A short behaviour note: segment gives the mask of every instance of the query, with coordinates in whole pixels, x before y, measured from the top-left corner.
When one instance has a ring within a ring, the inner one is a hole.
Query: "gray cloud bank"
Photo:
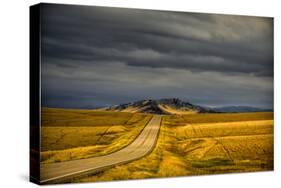
[[[42,93],[43,105],[57,107],[80,107],[112,105],[147,98],[178,97],[198,104],[214,106],[233,105],[247,105],[261,107],[272,108],[273,82],[273,18],[206,14],[129,9],[77,6],[69,6],[45,4],[42,8]]]

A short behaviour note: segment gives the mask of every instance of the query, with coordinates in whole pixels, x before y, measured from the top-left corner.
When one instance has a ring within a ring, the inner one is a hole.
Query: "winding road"
[[[162,117],[161,115],[154,115],[152,118],[136,139],[130,144],[124,148],[116,152],[103,156],[84,159],[63,162],[46,164],[41,164],[40,171],[41,178],[40,182],[41,184],[61,182],[61,181],[65,181],[71,178],[101,171],[119,164],[123,164],[143,157],[151,152],[155,146],[157,142],[158,134],[160,129]]]

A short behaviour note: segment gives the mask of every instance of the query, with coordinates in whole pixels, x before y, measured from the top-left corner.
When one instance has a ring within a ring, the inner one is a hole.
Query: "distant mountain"
[[[222,107],[212,108],[212,109],[217,112],[222,112],[223,114],[223,112],[227,113],[228,111],[228,113],[233,112],[258,112],[271,111],[273,111],[269,109],[255,108],[257,107],[243,106],[224,106],[226,107]]]
[[[165,99],[152,100],[152,99],[136,101],[136,102],[129,103],[103,108],[103,110],[111,111],[132,112],[146,113],[161,114],[183,114],[202,113],[206,113],[215,112],[215,111],[209,108],[191,104],[191,103],[183,101],[177,98],[163,98]]]

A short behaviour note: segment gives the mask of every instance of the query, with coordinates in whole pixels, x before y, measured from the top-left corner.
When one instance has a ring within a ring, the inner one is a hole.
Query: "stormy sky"
[[[83,108],[113,105],[144,99],[151,99],[175,97],[196,104],[207,106],[220,106],[237,105],[272,108],[273,102],[273,18],[208,14],[113,8],[43,4],[41,15],[42,23],[41,27],[42,83],[42,105],[50,107]]]

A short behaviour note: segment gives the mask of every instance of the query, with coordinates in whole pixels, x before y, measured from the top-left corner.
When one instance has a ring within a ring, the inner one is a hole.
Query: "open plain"
[[[148,125],[156,115],[151,114],[86,110],[73,110],[45,108],[42,113],[41,146],[41,171],[42,177],[48,177],[52,170],[62,165],[74,162],[72,167],[82,166],[87,162],[94,164],[101,157],[109,158],[110,165],[102,164],[105,168],[101,170],[93,170],[78,176],[73,175],[68,178],[61,178],[61,182],[84,182],[163,177],[241,172],[273,170],[273,112],[243,113],[206,113],[200,114],[196,113],[186,114],[162,115],[162,119],[157,127],[159,131],[158,136],[153,138],[155,142],[152,148],[142,153],[140,147],[130,147],[133,143],[138,141]],[[133,152],[143,154],[129,160],[128,153]],[[142,140],[149,140],[152,136],[146,136],[142,136]],[[121,163],[111,163],[120,159]],[[60,182],[59,176],[56,180],[56,182]],[[146,145],[141,145],[144,150]]]

